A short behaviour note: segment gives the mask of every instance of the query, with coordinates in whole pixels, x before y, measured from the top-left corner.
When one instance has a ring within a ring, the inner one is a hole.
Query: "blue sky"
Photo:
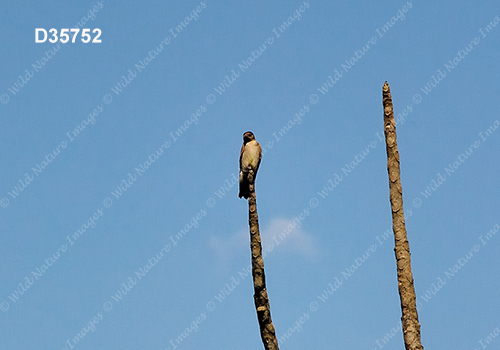
[[[499,60],[500,8],[498,2],[445,1],[429,4],[419,1],[355,2],[265,2],[196,1],[177,4],[155,1],[143,3],[103,1],[28,3],[7,0],[0,12],[0,164],[2,171],[0,194],[0,349],[262,349],[253,299],[246,201],[237,198],[238,159],[244,131],[252,130],[265,150],[256,185],[259,218],[272,316],[282,349],[392,349],[404,347],[399,322],[401,315],[394,256],[383,123],[382,84],[389,81],[396,113],[404,202],[424,348],[495,349],[500,341],[488,336],[500,333],[498,296],[500,207],[498,179],[500,146]],[[81,43],[81,31],[73,43],[35,43],[35,28],[85,28],[101,30],[101,43]]]

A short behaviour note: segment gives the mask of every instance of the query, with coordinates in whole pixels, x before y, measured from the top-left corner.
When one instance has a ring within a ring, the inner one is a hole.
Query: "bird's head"
[[[253,140],[255,140],[254,134],[250,131],[248,131],[243,134],[243,138],[244,144],[245,144]]]

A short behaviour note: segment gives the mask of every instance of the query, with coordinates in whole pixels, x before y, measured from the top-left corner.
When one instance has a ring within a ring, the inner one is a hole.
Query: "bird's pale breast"
[[[253,140],[252,140],[245,145],[245,150],[243,154],[242,160],[242,164],[245,169],[249,166],[251,166],[254,170],[257,166],[259,161],[260,155],[260,150],[257,141]]]

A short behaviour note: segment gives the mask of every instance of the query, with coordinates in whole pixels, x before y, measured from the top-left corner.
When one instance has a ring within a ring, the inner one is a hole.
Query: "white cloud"
[[[275,248],[277,254],[284,253],[290,253],[294,255],[300,255],[309,258],[315,258],[319,252],[319,248],[313,237],[303,229],[296,219],[275,218],[271,221],[270,225],[261,230],[261,236],[263,247],[264,249],[271,244],[273,245],[273,253]]]
[[[314,259],[318,257],[320,252],[320,248],[313,237],[303,229],[302,224],[299,224],[296,219],[274,218],[269,225],[260,226],[260,231],[263,248],[264,250],[272,245],[272,251],[267,254],[269,256],[301,256],[310,259]],[[209,246],[214,252],[219,262],[227,266],[235,255],[249,250],[249,230],[247,226],[245,229],[238,230],[236,233],[228,237],[212,236],[209,241]]]

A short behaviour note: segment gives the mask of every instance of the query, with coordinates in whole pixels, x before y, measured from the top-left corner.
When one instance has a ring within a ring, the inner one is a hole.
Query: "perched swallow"
[[[254,180],[255,180],[262,156],[262,150],[260,145],[255,139],[254,134],[250,131],[248,131],[243,134],[243,143],[240,154],[239,192],[239,198],[243,197],[247,200],[250,194],[249,184],[247,177],[249,169],[252,169],[254,174]]]

